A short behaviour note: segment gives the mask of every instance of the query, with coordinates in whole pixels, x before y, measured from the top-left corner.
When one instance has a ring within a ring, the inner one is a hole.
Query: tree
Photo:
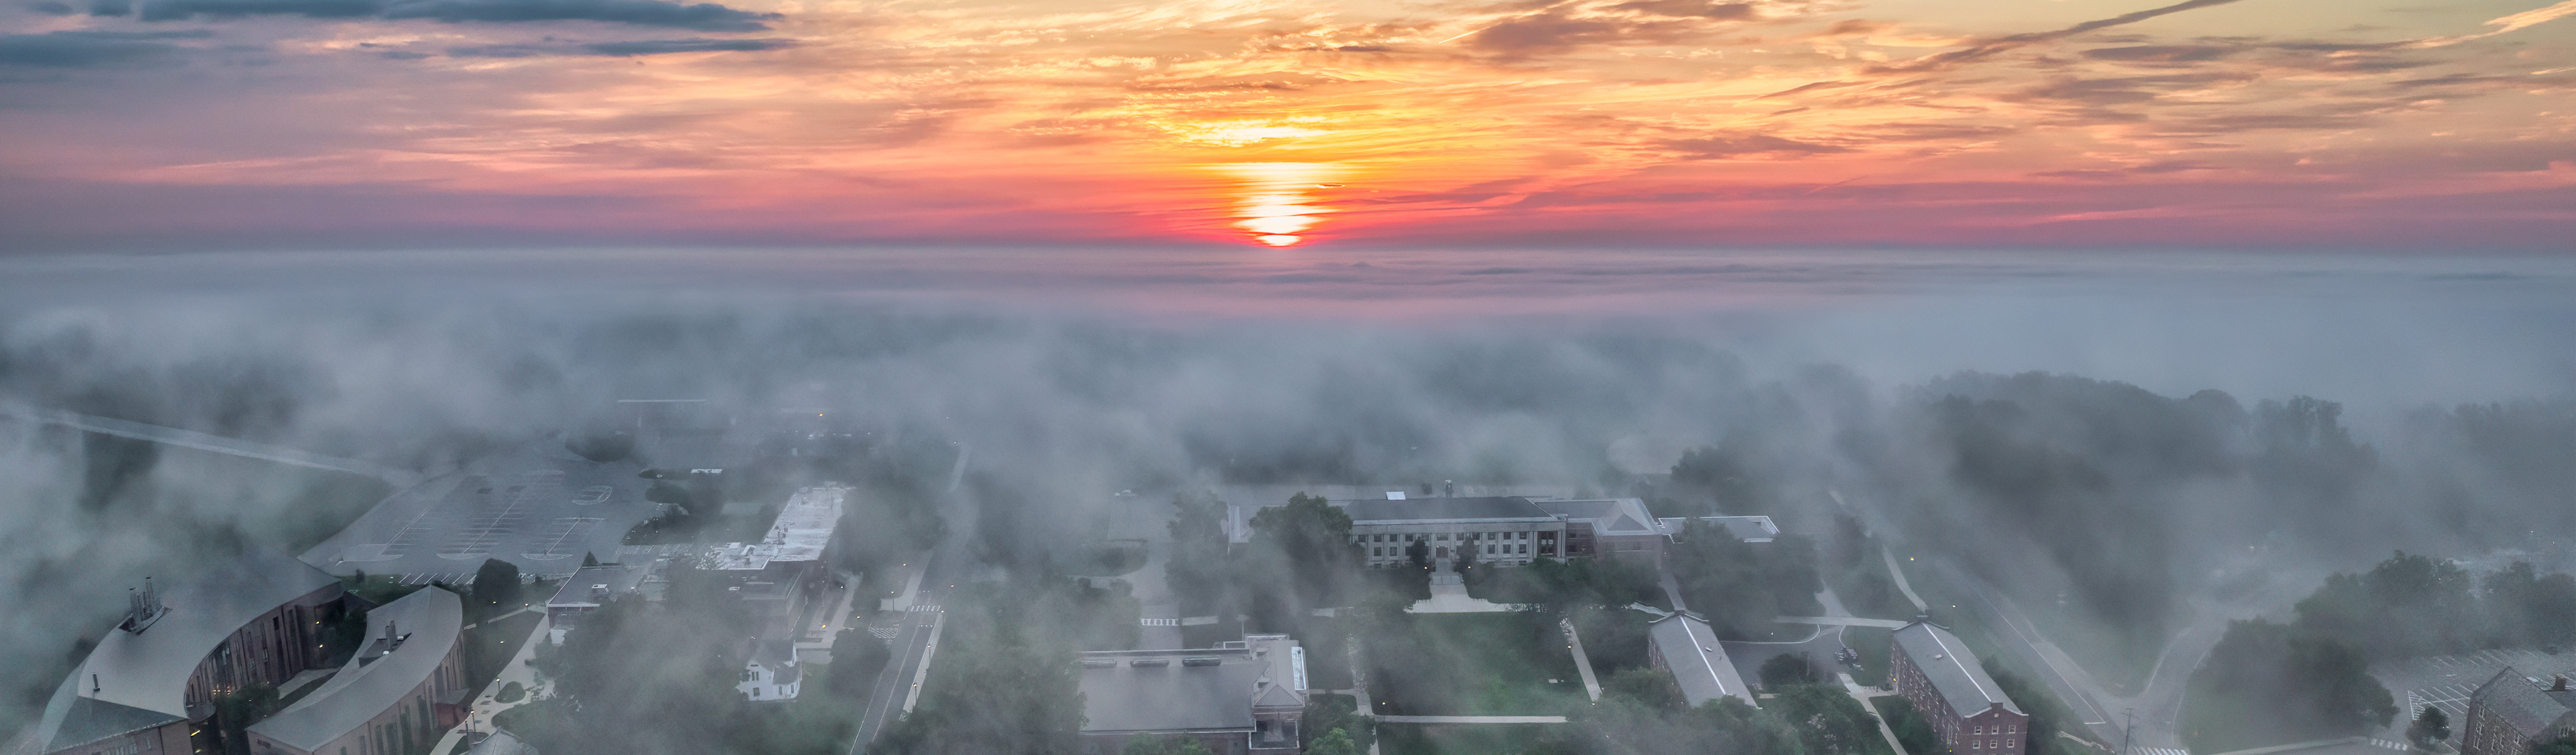
[[[1223,529],[1224,503],[1211,493],[1203,491],[1186,491],[1173,496],[1175,515],[1167,525],[1172,550],[1165,564],[1167,582],[1178,599],[1184,615],[1198,615],[1215,610],[1222,598],[1228,542]]]
[[[834,693],[855,698],[864,698],[874,680],[891,659],[891,652],[885,641],[868,634],[864,626],[852,626],[843,630],[834,641],[832,662],[826,667],[825,688]]]
[[[2367,660],[2360,647],[2329,636],[2259,620],[2235,621],[2189,679],[2183,728],[2192,750],[2227,751],[2295,741],[2357,735],[2388,724],[2399,711],[2390,693],[2367,673]]]
[[[1431,569],[1431,562],[1432,550],[1426,541],[1417,537],[1405,549],[1405,553],[1411,565],[1418,569]]]
[[[479,614],[486,618],[518,608],[521,601],[521,576],[516,566],[509,562],[497,559],[487,559],[477,571],[470,588],[470,594]]]
[[[1877,731],[1877,722],[1860,703],[1838,688],[1815,684],[1799,684],[1783,687],[1769,707],[1779,708],[1779,715],[1796,730],[1809,755],[1861,755],[1875,750],[1871,743],[1883,741]]]
[[[1776,689],[1790,685],[1807,684],[1814,681],[1809,659],[1804,652],[1777,654],[1766,660],[1758,669],[1762,686],[1766,689]]]
[[[1285,506],[1262,509],[1251,521],[1255,543],[1264,559],[1278,562],[1292,578],[1295,593],[1309,607],[1327,606],[1362,562],[1360,546],[1350,540],[1351,518],[1339,508],[1332,506],[1322,497],[1298,493]]]
[[[2425,704],[2419,714],[2410,724],[2406,733],[2407,739],[2420,749],[2431,749],[2433,743],[2449,739],[2451,733],[2447,715],[2435,706]]]
[[[1477,563],[1479,545],[1476,541],[1464,540],[1457,546],[1452,569],[1463,575]]]
[[[2571,733],[2550,741],[2535,744],[2531,749],[2530,755],[2576,755],[2576,733]]]

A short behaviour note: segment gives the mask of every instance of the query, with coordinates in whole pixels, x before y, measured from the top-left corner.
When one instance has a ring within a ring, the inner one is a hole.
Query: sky
[[[841,245],[1394,249],[1977,248],[2562,252],[2576,236],[2576,22],[2576,0],[2186,0],[1780,0],[1104,1],[724,0],[5,0],[0,23],[0,251]]]

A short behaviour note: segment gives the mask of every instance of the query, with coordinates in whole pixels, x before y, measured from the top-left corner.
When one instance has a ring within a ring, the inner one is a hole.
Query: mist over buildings
[[[336,296],[183,295],[85,300],[33,292],[0,318],[0,401],[187,429],[436,473],[497,449],[578,434],[612,416],[617,398],[694,398],[746,415],[814,411],[939,467],[950,444],[972,448],[970,480],[941,512],[948,532],[990,561],[1043,554],[1067,527],[1161,528],[1165,508],[1145,521],[1100,525],[1179,491],[1233,484],[1552,484],[1653,500],[1659,511],[1770,514],[1792,531],[1826,533],[1838,514],[1913,533],[2019,593],[2085,603],[2107,631],[2156,632],[2181,606],[2254,573],[2354,570],[2399,549],[2470,557],[2510,549],[2563,560],[2557,536],[2576,524],[2576,402],[2561,297],[2520,287],[2504,298],[2449,294],[2412,301],[2243,297],[2168,301],[2152,285],[2106,296],[2063,287],[2008,299],[1888,296],[1700,310],[1666,307],[1675,291],[1616,291],[1650,303],[1612,316],[1566,319],[1494,307],[1484,315],[1413,318],[1278,315],[1196,318],[1150,307],[1016,306],[1006,294],[933,301],[808,292],[661,294],[647,288],[534,291],[502,284],[402,285],[369,279]],[[285,475],[250,461],[0,419],[0,549],[0,678],[27,680],[0,699],[0,730],[14,729],[120,608],[123,589],[146,575],[179,575],[253,544],[300,552],[387,492],[339,477]]]

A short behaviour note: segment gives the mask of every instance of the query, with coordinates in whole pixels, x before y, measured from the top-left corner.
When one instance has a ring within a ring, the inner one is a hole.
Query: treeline
[[[847,648],[819,679],[808,677],[795,701],[753,703],[735,689],[748,660],[751,620],[722,575],[683,566],[673,567],[664,603],[655,603],[636,596],[621,596],[581,618],[560,647],[540,645],[534,661],[552,686],[550,697],[503,712],[495,722],[549,753],[638,755],[728,753],[790,755],[822,755],[844,751],[854,732],[855,719],[849,714],[866,695],[864,673],[882,665],[882,656],[865,650],[869,636],[844,632],[835,644]]]
[[[1814,616],[1825,613],[1815,594],[1823,588],[1814,541],[1802,535],[1785,534],[1768,543],[1744,543],[1720,524],[1693,519],[1688,521],[1666,551],[1665,562],[1689,608],[1706,617],[1714,631],[1727,639],[1761,639],[1773,636],[1779,615]]]
[[[2524,561],[2481,575],[2446,561],[2400,552],[2364,573],[2331,575],[2319,589],[2295,605],[2295,618],[2286,625],[2257,620],[2234,622],[2191,679],[2184,734],[2196,747],[2224,750],[2360,733],[2388,725],[2399,712],[2391,693],[2366,673],[2373,661],[2511,646],[2559,648],[2576,638],[2576,579],[2566,574],[2544,574]]]

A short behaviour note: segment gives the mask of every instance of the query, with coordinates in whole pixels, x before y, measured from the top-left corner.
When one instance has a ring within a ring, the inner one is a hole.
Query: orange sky
[[[1652,0],[1343,3],[1243,0],[1142,3],[559,0],[60,0],[0,10],[1,223],[23,230],[11,247],[695,242],[1536,246],[2375,246],[2566,249],[2576,229],[2576,29],[2576,1],[2492,0],[2435,4],[2196,0],[2174,4],[2074,0],[1727,2]]]

